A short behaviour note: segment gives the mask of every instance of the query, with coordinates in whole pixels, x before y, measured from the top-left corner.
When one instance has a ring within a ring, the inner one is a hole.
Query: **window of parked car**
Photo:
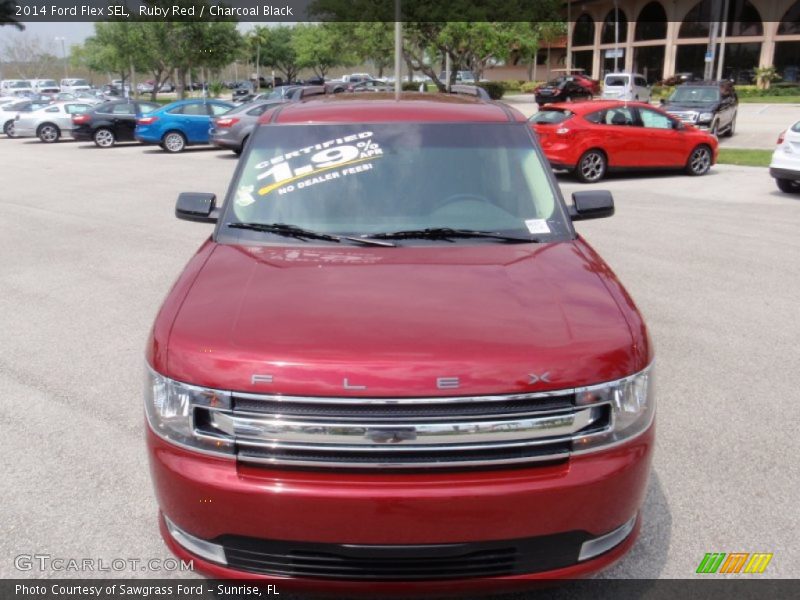
[[[139,103],[139,112],[142,114],[146,114],[151,112],[161,107],[160,105],[151,103]]]
[[[628,81],[628,76],[607,76],[605,80],[605,85],[612,87],[623,87],[627,85]]]
[[[645,128],[664,129],[674,129],[674,121],[665,115],[649,109],[639,109],[639,113],[642,123]]]
[[[199,116],[206,116],[209,114],[208,109],[206,105],[202,103],[198,103],[194,104],[188,104],[183,106],[183,110],[182,114],[186,115]]]
[[[573,114],[572,112],[564,109],[556,109],[552,108],[540,111],[533,116],[530,120],[532,123],[541,124],[558,124],[570,118]]]
[[[633,109],[625,107],[608,109],[602,119],[603,124],[619,126],[631,126],[637,123]]]
[[[685,86],[679,86],[668,99],[673,102],[713,102],[720,100],[720,92],[719,88],[715,87]]]
[[[135,108],[134,104],[130,103],[125,103],[121,104],[117,104],[113,106],[112,114],[135,115]]]
[[[647,82],[644,78],[640,76],[636,76],[634,82],[635,80],[635,85],[639,87],[648,87],[648,83]]]
[[[81,104],[67,104],[63,106],[66,113],[71,114],[80,114],[86,112],[90,107],[89,105]]]
[[[259,116],[263,114],[267,110],[275,106],[274,104],[262,104],[251,109],[247,111],[246,115],[253,116]]]
[[[207,105],[213,116],[218,116],[226,113],[230,111],[230,107],[222,105],[214,104]]]

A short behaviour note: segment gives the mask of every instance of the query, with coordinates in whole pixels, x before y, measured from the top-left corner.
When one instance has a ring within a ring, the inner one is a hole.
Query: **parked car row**
[[[667,111],[643,102],[608,100],[547,103],[528,121],[553,169],[571,171],[580,182],[589,183],[600,181],[608,172],[626,170],[682,169],[692,176],[705,175],[716,162],[719,148],[717,133],[722,129],[731,136],[735,127],[735,105],[725,104],[725,94],[714,84],[701,82],[683,85],[666,104]],[[166,152],[177,153],[192,145],[210,144],[241,154],[261,115],[275,105],[298,99],[303,93],[303,86],[285,86],[268,93],[258,95],[239,105],[214,99],[193,99],[177,101],[164,106],[151,102],[122,99],[99,103],[87,94],[78,94],[56,101],[47,98],[16,100],[0,104],[0,128],[8,137],[38,137],[43,143],[54,143],[66,136],[83,141],[93,141],[99,148],[111,148],[118,142],[138,141],[147,144],[157,144]],[[781,133],[770,171],[781,191],[800,191],[800,122]],[[673,106],[678,102],[702,104],[712,115],[711,119],[688,118]],[[350,90],[390,91],[387,84],[378,85],[369,80],[350,85]],[[329,86],[317,86],[319,93],[337,93]]]

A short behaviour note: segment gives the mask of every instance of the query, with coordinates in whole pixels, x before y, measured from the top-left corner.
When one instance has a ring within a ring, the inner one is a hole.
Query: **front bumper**
[[[247,538],[241,543],[270,544],[389,547],[420,546],[425,553],[434,545],[473,544],[494,546],[521,539],[535,540],[548,536],[537,557],[527,557],[525,571],[511,570],[507,576],[471,571],[444,579],[356,581],[338,577],[287,576],[259,559],[248,568],[235,560],[236,568],[197,556],[176,542],[162,521],[162,535],[176,556],[194,560],[195,568],[214,577],[266,578],[296,589],[343,592],[428,590],[440,592],[513,589],[543,579],[584,577],[611,565],[633,545],[639,525],[635,518],[643,501],[653,448],[654,427],[627,443],[602,452],[572,457],[565,462],[517,469],[450,472],[368,473],[274,470],[249,466],[230,459],[202,456],[167,443],[147,429],[151,471],[161,512],[179,529],[197,538],[224,546],[226,555],[235,550],[233,540]],[[613,547],[596,556],[579,560],[579,553],[587,541],[607,535],[627,523],[635,523]]]

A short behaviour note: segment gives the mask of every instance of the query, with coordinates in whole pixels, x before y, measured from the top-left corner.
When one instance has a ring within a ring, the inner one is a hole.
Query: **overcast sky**
[[[85,38],[94,34],[94,23],[86,22],[63,23],[27,22],[25,32],[18,32],[15,27],[7,26],[0,27],[0,47],[20,36],[30,35],[39,37],[42,41],[53,40],[57,37],[64,37],[67,50],[71,45],[83,42]],[[255,23],[240,23],[238,28],[242,31],[252,28]],[[273,25],[273,23],[260,23],[267,26]],[[57,45],[54,41],[55,46],[60,46],[60,41]],[[60,48],[56,48],[60,54]]]

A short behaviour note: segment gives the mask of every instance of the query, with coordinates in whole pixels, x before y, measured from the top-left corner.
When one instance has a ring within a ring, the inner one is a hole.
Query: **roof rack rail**
[[[482,100],[489,100],[491,99],[487,91],[483,88],[476,85],[457,84],[450,86],[450,93],[455,94],[474,96]]]

